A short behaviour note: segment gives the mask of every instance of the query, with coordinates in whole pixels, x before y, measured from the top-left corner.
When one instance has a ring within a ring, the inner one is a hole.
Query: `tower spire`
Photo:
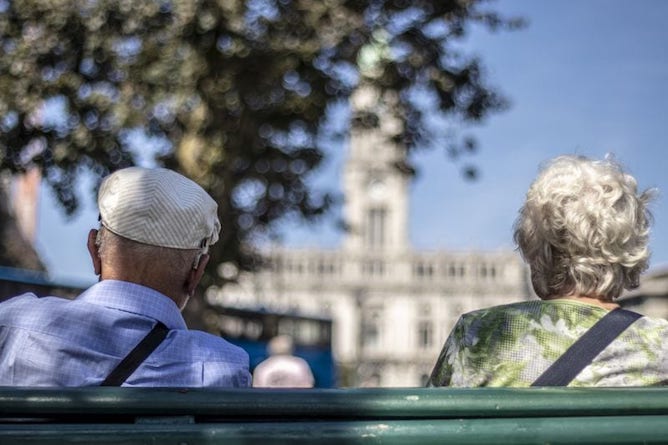
[[[397,136],[401,129],[401,122],[396,113],[397,98],[388,92],[383,93],[369,80],[364,80],[351,97],[352,116],[349,151],[344,172],[344,214],[349,230],[344,242],[344,248],[359,251],[373,252],[404,251],[408,246],[407,226],[408,204],[408,185],[409,177],[396,166],[405,160],[406,148],[397,143]]]

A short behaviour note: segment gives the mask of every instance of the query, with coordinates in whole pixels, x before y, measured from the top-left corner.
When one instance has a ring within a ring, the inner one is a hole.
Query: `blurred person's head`
[[[283,334],[273,337],[269,342],[267,348],[270,355],[291,355],[294,351],[294,343],[292,338],[288,335]]]
[[[636,179],[623,171],[622,166],[609,157],[604,160],[594,160],[579,156],[561,156],[547,162],[528,190],[525,201],[516,220],[514,238],[523,257],[530,267],[532,284],[537,295],[543,299],[571,296],[586,296],[608,302],[619,296],[624,289],[638,287],[640,274],[647,269],[650,254],[648,246],[651,218],[648,204],[652,197],[652,191],[638,192]]]
[[[193,294],[208,261],[208,248],[217,241],[220,228],[216,203],[201,187],[189,179],[171,170],[131,167],[117,171],[105,178],[101,185],[98,197],[101,225],[99,230],[91,230],[88,239],[88,246],[96,273],[102,279],[113,279],[131,282],[153,288],[171,298],[182,309]]]

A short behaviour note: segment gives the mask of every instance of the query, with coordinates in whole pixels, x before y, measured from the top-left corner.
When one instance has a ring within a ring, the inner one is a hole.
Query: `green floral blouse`
[[[464,314],[454,327],[441,352],[427,386],[452,386],[456,387],[503,386],[528,387],[585,332],[607,313],[606,309],[577,301],[560,299],[547,301],[529,301],[488,308]],[[570,383],[570,387],[599,386],[647,386],[668,383],[668,320],[643,317],[636,321],[605,349]]]

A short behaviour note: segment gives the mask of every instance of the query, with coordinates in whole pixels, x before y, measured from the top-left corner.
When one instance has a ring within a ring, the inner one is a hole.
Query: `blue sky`
[[[417,249],[486,249],[512,248],[512,225],[527,188],[535,176],[541,162],[563,153],[575,153],[599,158],[612,152],[638,180],[641,188],[656,187],[660,193],[652,208],[655,218],[651,246],[653,251],[652,266],[668,265],[668,174],[665,170],[664,153],[668,140],[668,50],[668,2],[660,0],[563,0],[500,0],[488,4],[506,15],[519,15],[528,19],[529,25],[520,31],[493,33],[476,29],[467,42],[471,52],[480,56],[485,66],[490,84],[499,88],[511,101],[510,109],[490,117],[482,125],[466,130],[478,139],[480,150],[468,160],[479,168],[481,175],[477,182],[464,182],[459,172],[459,166],[450,162],[439,149],[421,153],[415,158],[421,172],[411,189],[410,239]],[[55,277],[73,279],[85,282],[94,280],[85,245],[87,230],[97,224],[97,215],[91,199],[77,218],[69,222],[55,209],[47,191],[41,202],[38,247]],[[309,228],[297,228],[290,222],[285,224],[285,241],[292,245],[335,246],[340,238],[329,222]],[[325,166],[317,182],[337,186],[341,169],[342,155],[337,151]]]
[[[668,262],[668,206],[667,202],[668,182],[663,160],[668,137],[668,52],[664,51],[668,40],[668,3],[659,0],[631,2],[615,0],[545,1],[501,1],[496,3],[505,14],[518,14],[529,18],[529,26],[521,31],[495,34],[475,33],[470,44],[485,62],[492,82],[503,90],[513,103],[510,110],[492,117],[476,131],[481,149],[474,159],[483,174],[477,183],[463,183],[455,173],[454,167],[439,163],[439,153],[433,152],[422,159],[422,176],[413,187],[412,239],[417,247],[492,248],[511,245],[511,227],[526,190],[533,179],[541,162],[563,153],[575,153],[601,158],[608,152],[614,154],[638,180],[641,188],[658,187],[662,192],[653,207],[656,220],[652,244],[654,266]]]

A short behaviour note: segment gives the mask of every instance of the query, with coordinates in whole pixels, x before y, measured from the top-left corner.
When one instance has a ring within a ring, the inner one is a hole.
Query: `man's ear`
[[[98,234],[98,230],[94,229],[91,229],[88,234],[87,245],[94,269],[96,275],[101,275],[101,259],[99,253],[99,249],[96,243],[96,241]]]
[[[187,280],[185,284],[187,293],[189,296],[193,296],[194,292],[202,277],[206,266],[210,258],[210,254],[202,254],[199,259],[195,267],[190,270]]]

